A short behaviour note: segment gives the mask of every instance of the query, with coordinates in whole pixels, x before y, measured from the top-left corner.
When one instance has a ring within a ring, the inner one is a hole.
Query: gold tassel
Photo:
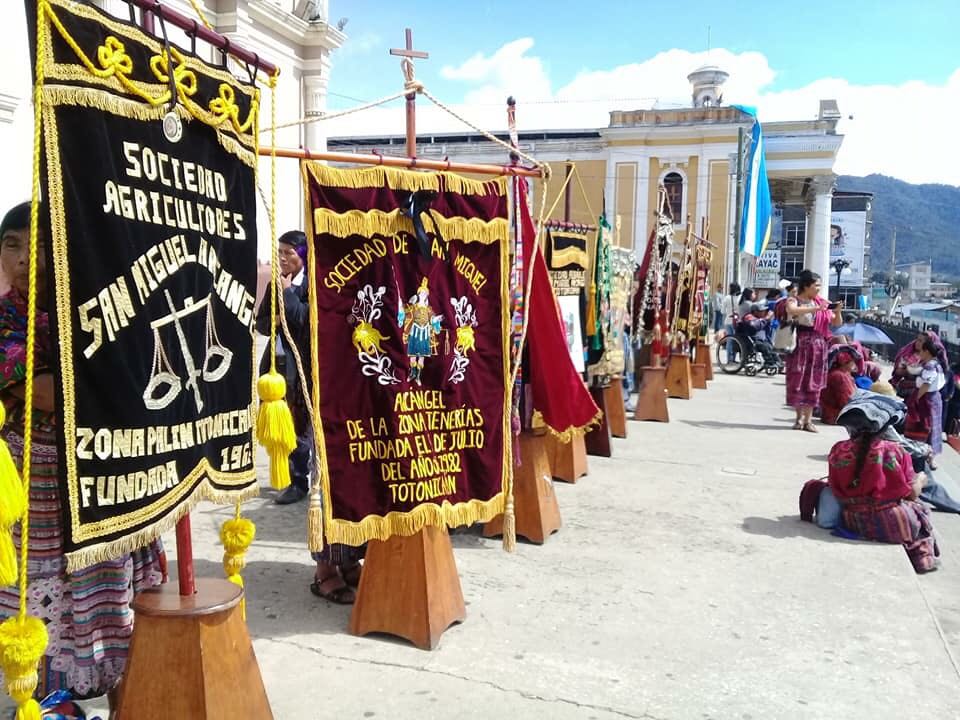
[[[324,548],[323,519],[322,505],[319,484],[319,480],[316,480],[311,490],[308,512],[307,523],[307,530],[308,536],[307,541],[309,552],[321,552]]]
[[[48,635],[44,623],[37,618],[29,616],[13,616],[0,624],[0,669],[2,669],[7,691],[17,705],[15,720],[40,720],[41,716],[40,706],[33,697],[39,682],[38,665],[47,647]]]
[[[17,568],[16,549],[13,542],[12,527],[21,520],[27,509],[27,502],[23,484],[5,441],[0,440],[0,587],[15,585],[18,577]],[[0,428],[6,425],[6,410],[0,402]]]
[[[285,378],[274,370],[258,378],[258,393],[260,400],[260,406],[257,418],[257,438],[267,451],[270,458],[270,475],[272,488],[280,491],[290,485],[288,458],[296,446],[296,436],[291,412],[285,400],[286,388]]]
[[[503,549],[507,552],[513,553],[516,548],[516,527],[513,492],[511,487],[510,491],[507,495],[505,505],[503,517],[502,539]]]
[[[256,527],[253,521],[239,516],[239,505],[237,505],[237,516],[224,522],[220,530],[220,538],[224,547],[223,566],[228,580],[243,589],[244,585],[241,573],[245,567],[245,554],[255,538]],[[241,611],[243,619],[246,620],[245,597],[241,602]]]

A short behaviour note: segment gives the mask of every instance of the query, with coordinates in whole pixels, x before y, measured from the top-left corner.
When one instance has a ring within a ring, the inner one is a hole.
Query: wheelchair
[[[737,333],[718,340],[716,348],[717,363],[725,374],[736,374],[743,370],[747,376],[755,376],[762,372],[769,376],[774,376],[786,371],[782,357],[774,350],[775,360],[765,358],[754,339],[747,335]]]

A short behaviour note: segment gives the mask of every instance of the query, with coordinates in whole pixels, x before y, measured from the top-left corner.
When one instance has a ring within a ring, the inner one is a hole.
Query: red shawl
[[[568,438],[571,434],[584,431],[601,417],[601,412],[595,403],[570,358],[565,333],[544,258],[536,238],[534,225],[526,199],[527,192],[526,183],[521,182],[518,212],[520,216],[524,258],[523,267],[533,274],[530,294],[527,300],[529,307],[527,338],[530,365],[532,369],[530,381],[535,409],[540,412],[546,425],[562,438]]]

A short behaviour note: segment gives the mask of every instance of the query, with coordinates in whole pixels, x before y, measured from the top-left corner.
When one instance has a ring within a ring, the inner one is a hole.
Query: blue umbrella
[[[847,337],[854,341],[867,345],[872,344],[894,344],[894,342],[885,332],[878,328],[864,323],[857,322],[844,325],[834,329],[833,332],[836,335],[842,335]]]

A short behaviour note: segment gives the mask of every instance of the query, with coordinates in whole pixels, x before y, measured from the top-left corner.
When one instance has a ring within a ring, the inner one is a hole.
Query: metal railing
[[[899,349],[915,339],[918,333],[929,330],[939,333],[939,326],[935,323],[929,323],[918,320],[903,325],[890,323],[879,320],[866,318],[860,321],[882,330],[893,340],[894,345],[886,345],[870,346],[876,353],[888,361],[892,361]],[[960,361],[960,347],[957,343],[943,342],[951,362]]]

